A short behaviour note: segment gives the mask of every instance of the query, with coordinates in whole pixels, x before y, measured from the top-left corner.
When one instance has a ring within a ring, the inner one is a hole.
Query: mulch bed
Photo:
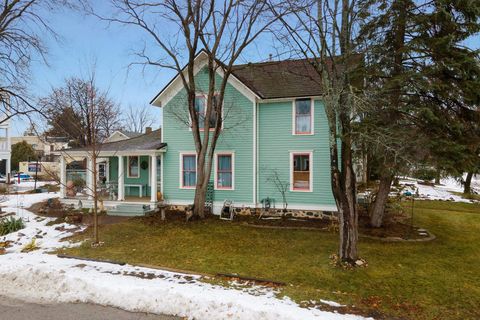
[[[75,217],[79,217],[82,219],[67,219],[72,216],[72,211],[66,210],[64,206],[60,202],[58,199],[53,199],[49,208],[48,203],[49,202],[45,201],[33,204],[28,210],[40,216],[53,218],[57,218],[56,222],[60,223],[65,222],[65,217],[68,222],[72,224],[77,224],[79,223],[89,225],[93,225],[93,215],[89,214],[79,214],[77,211],[74,215]],[[123,222],[127,220],[132,219],[131,217],[115,216],[110,216],[103,214],[98,214],[98,221],[99,225],[109,225]]]
[[[165,209],[165,220],[161,220],[161,213],[159,212],[154,213],[147,216],[137,217],[132,217],[131,219],[137,220],[142,222],[148,225],[162,225],[168,223],[174,222],[193,223],[204,223],[209,220],[214,219],[219,219],[218,216],[210,214],[206,215],[205,219],[199,220],[193,218],[187,222],[186,219],[186,213],[183,211]]]

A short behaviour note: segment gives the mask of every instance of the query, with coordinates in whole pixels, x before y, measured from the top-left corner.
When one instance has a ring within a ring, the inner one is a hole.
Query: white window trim
[[[140,178],[140,173],[141,168],[140,161],[140,156],[127,156],[127,178]],[[137,158],[138,170],[138,174],[139,175],[135,176],[130,175],[130,158],[132,158],[135,157]]]
[[[195,96],[195,98],[200,97],[204,97],[205,101],[205,115],[207,111],[207,104],[208,94],[202,93],[196,93]],[[221,131],[223,131],[224,127],[224,110],[222,106],[221,118],[222,120],[221,127]],[[189,124],[189,131],[192,131],[192,119],[189,112],[188,113],[190,126]],[[204,128],[200,126],[199,130],[200,132],[204,132]],[[215,128],[210,128],[210,132],[214,131]],[[215,91],[214,96],[220,94],[216,92]]]
[[[195,156],[196,176],[196,180],[198,176],[197,157],[197,156],[196,152],[192,151],[186,151],[184,152],[180,152],[179,155],[179,162],[180,166],[179,167],[179,189],[186,189],[190,190],[196,188],[196,186],[184,186],[183,183],[183,157],[186,156]]]
[[[290,151],[290,191],[293,192],[313,192],[313,171],[314,165],[313,167],[314,162],[313,155],[313,151],[297,150],[299,151]],[[294,161],[294,155],[296,155],[297,154],[308,154],[309,156],[309,189],[294,189],[293,186],[293,175],[294,167],[293,169]]]
[[[235,152],[231,151],[219,151],[215,153],[214,170],[214,190],[225,191],[231,191],[235,190]],[[230,155],[232,159],[232,187],[230,188],[218,188],[217,184],[218,174],[218,156],[221,155]]]
[[[296,133],[296,100],[308,99],[306,98],[299,98],[297,99],[293,99],[292,102],[292,135],[305,136],[314,135],[314,117],[315,119],[314,102],[315,100],[312,98],[308,98],[310,99],[311,107],[311,132],[309,133]]]

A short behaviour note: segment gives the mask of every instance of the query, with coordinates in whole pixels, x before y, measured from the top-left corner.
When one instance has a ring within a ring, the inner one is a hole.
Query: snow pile
[[[418,195],[421,199],[454,201],[459,202],[464,202],[468,203],[475,202],[474,200],[465,199],[456,193],[463,193],[463,186],[459,181],[451,177],[443,179],[442,178],[439,185],[430,185],[420,184],[419,181],[413,178],[400,178],[399,183],[404,186],[403,192],[408,191]],[[475,193],[480,191],[480,175],[476,175],[472,180],[472,189]]]
[[[70,236],[76,226],[66,224],[46,226],[52,219],[37,216],[25,209],[34,203],[58,196],[58,194],[24,194],[7,196],[2,204],[4,212],[13,212],[25,221],[26,228],[1,238],[0,241],[10,240],[14,242],[5,255],[0,255],[0,295],[38,303],[57,303],[76,302],[91,303],[116,307],[130,311],[176,315],[198,320],[205,319],[273,320],[314,319],[332,320],[343,319],[352,320],[365,318],[353,315],[344,315],[333,312],[322,311],[314,308],[303,308],[288,298],[278,299],[275,290],[267,287],[243,287],[238,283],[235,288],[227,288],[200,281],[200,276],[175,273],[161,270],[72,259],[64,259],[44,253],[49,250],[75,244],[60,241],[63,237]],[[28,253],[20,253],[23,246],[34,238],[38,239],[37,243],[42,249]]]
[[[7,253],[12,252],[20,252],[25,245],[29,243],[35,238],[36,244],[40,249],[39,250],[43,252],[62,247],[76,245],[61,239],[71,236],[75,231],[81,231],[79,227],[65,223],[48,226],[47,224],[56,219],[52,218],[41,217],[34,214],[26,209],[35,203],[58,197],[58,193],[39,193],[37,194],[24,194],[10,195],[5,197],[6,201],[2,202],[2,210],[6,213],[14,213],[13,217],[22,219],[26,227],[16,232],[0,237],[0,242],[8,241],[12,241],[11,247],[7,248]]]
[[[198,277],[144,268],[69,259],[61,259],[54,256],[37,253],[30,254],[10,254],[0,257],[0,277],[2,281],[0,288],[0,295],[7,295],[14,298],[40,303],[85,302],[117,307],[130,311],[177,315],[191,319],[234,319],[279,320],[300,319],[304,320],[315,319],[333,320],[338,319],[365,319],[361,316],[345,315],[300,307],[289,299],[278,299],[269,294],[257,296],[236,290],[199,282]]]
[[[36,185],[34,181],[21,181],[18,184],[18,180],[13,180],[14,186],[13,184],[14,191],[19,192],[24,192],[33,190],[35,187],[39,188],[45,185],[50,184],[57,184],[57,182],[53,181],[38,181],[37,180]]]

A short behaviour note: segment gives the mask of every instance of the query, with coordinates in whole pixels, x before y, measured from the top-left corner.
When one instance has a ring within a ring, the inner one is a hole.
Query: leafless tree
[[[75,141],[75,144],[79,146],[87,146],[91,145],[94,138],[98,141],[102,141],[116,130],[121,127],[120,108],[116,102],[108,96],[108,92],[100,89],[90,78],[95,76],[89,76],[89,78],[72,77],[66,80],[64,86],[57,88],[53,88],[51,93],[47,97],[41,98],[38,104],[42,109],[43,113],[47,119],[48,125],[47,134],[53,136],[65,136]],[[92,102],[95,106],[95,125],[91,126],[92,119],[90,115]],[[92,97],[96,100],[91,102]]]
[[[280,193],[282,197],[283,209],[284,215],[287,211],[288,205],[287,198],[286,196],[289,189],[290,183],[287,181],[282,179],[280,174],[279,174],[278,170],[274,169],[273,169],[270,176],[267,178],[266,182],[270,182],[274,185],[276,190]]]
[[[108,93],[97,86],[94,66],[89,75],[81,78],[73,77],[66,80],[65,86],[53,89],[49,96],[39,100],[50,128],[46,133],[56,136],[65,136],[77,141],[77,146],[86,147],[88,157],[91,165],[87,167],[87,174],[90,175],[91,184],[87,186],[87,191],[93,200],[94,230],[94,244],[99,244],[98,223],[98,213],[99,197],[97,183],[97,160],[102,148],[101,142],[113,132],[115,124],[120,124],[119,108],[115,102],[109,98]],[[68,149],[62,152],[63,156],[69,157]],[[57,177],[57,181],[61,183],[61,178]]]
[[[28,84],[30,77],[30,67],[34,59],[38,59],[45,63],[47,51],[43,37],[48,34],[56,39],[57,35],[49,26],[45,18],[41,16],[41,12],[53,11],[68,4],[66,0],[4,0],[0,6],[0,75],[0,123],[5,121],[17,115],[27,115],[38,110],[28,89]]]
[[[115,13],[109,16],[102,15],[89,8],[90,12],[107,21],[140,28],[148,38],[150,47],[146,45],[136,53],[141,65],[172,69],[179,74],[187,99],[187,111],[197,155],[197,174],[193,216],[204,217],[206,191],[211,174],[214,152],[222,129],[225,91],[234,64],[247,47],[290,8],[280,8],[275,16],[271,15],[270,7],[281,1],[248,0],[244,1],[229,0],[225,1],[210,0],[206,1],[182,1],[178,0],[158,1],[130,0],[110,0]],[[202,48],[207,56],[206,67],[208,79],[206,88],[199,88],[195,80],[196,66],[195,57]],[[203,115],[199,115],[195,106],[195,97],[199,90],[206,96],[206,111],[203,119],[214,119],[214,121],[203,121],[203,128],[199,128]],[[211,134],[202,134],[202,129]],[[169,28],[176,32],[168,32]],[[216,78],[219,73],[221,78]]]
[[[123,121],[125,129],[129,131],[143,133],[146,127],[151,127],[155,124],[155,119],[151,113],[148,105],[143,105],[145,106],[138,108],[133,107],[135,106],[130,105],[125,117]]]
[[[281,18],[281,29],[276,34],[283,44],[289,46],[295,55],[306,58],[319,74],[324,104],[329,126],[331,181],[332,189],[338,210],[339,218],[339,231],[340,237],[339,256],[342,261],[353,264],[358,258],[358,215],[356,207],[356,183],[353,169],[352,132],[352,121],[355,115],[356,96],[355,91],[355,79],[352,75],[353,67],[359,63],[360,57],[355,52],[354,32],[359,21],[359,13],[355,0],[303,0],[297,1],[287,0],[284,5],[295,8],[287,18]]]

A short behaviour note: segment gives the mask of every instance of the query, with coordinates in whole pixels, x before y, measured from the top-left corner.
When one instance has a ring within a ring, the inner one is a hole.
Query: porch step
[[[135,204],[119,204],[113,208],[109,210],[107,210],[107,215],[118,216],[143,216],[155,210],[151,205]]]

